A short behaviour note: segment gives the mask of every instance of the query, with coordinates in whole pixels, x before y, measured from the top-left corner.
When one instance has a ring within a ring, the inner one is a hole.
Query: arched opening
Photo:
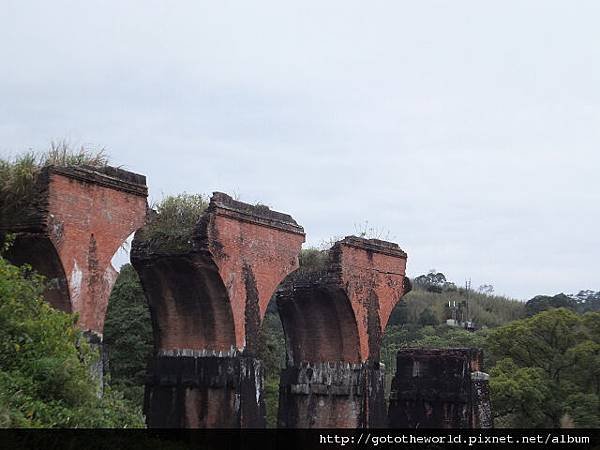
[[[25,264],[29,264],[33,270],[45,277],[46,281],[46,289],[44,292],[44,298],[55,308],[68,313],[72,312],[71,300],[67,281],[61,260],[53,244],[49,238],[40,235],[26,234],[18,234],[7,252],[7,259],[16,265],[20,266]]]
[[[350,302],[346,295],[341,289],[318,285],[314,285],[307,288],[295,287],[293,301],[280,301],[279,306],[280,314],[285,332],[288,364],[297,365],[303,362],[335,362],[340,361],[352,363],[359,363],[361,359],[358,332],[356,321]]]
[[[289,364],[304,362],[332,361],[360,362],[357,327],[353,311],[344,293],[324,291],[297,304],[279,307],[275,294],[270,300],[259,330],[259,341],[257,357],[261,360],[264,370],[264,384],[263,395],[266,411],[267,428],[276,428],[278,415],[280,378],[281,371],[286,367],[286,357]]]
[[[187,255],[159,257],[148,262],[134,263],[141,279],[149,303],[153,326],[155,347],[156,351],[165,351],[181,349],[228,351],[235,345],[235,331],[233,317],[226,287],[223,283],[216,267],[206,267],[209,264]]]

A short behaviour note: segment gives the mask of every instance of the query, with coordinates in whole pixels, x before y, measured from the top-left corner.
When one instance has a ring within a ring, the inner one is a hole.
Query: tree
[[[122,427],[143,426],[142,412],[123,399],[119,393],[107,387],[102,398],[98,398],[98,382],[92,379],[90,367],[99,357],[97,352],[92,351],[83,334],[76,326],[77,316],[55,310],[43,300],[44,280],[27,266],[16,267],[0,256],[0,425],[6,427]]]
[[[480,285],[477,290],[479,293],[489,295],[493,294],[494,290],[494,289],[493,285],[489,284],[482,284],[484,285]]]
[[[413,279],[413,284],[417,287],[424,290],[429,291],[427,292],[441,293],[445,291],[457,291],[456,285],[452,282],[448,281],[443,273],[435,271],[433,268],[427,275],[421,275]]]
[[[266,419],[268,428],[275,428],[277,423],[277,417],[279,393],[279,380],[280,370],[283,365],[285,357],[285,341],[282,324],[280,320],[276,302],[272,299],[260,329],[260,338],[259,343],[258,356],[264,365],[265,386],[264,395],[266,407]]]
[[[598,406],[600,383],[600,345],[598,331],[600,327],[600,313],[588,313],[582,316],[569,309],[559,308],[540,312],[532,317],[516,321],[490,331],[487,341],[487,347],[496,366],[492,371],[491,387],[496,414],[501,423],[523,427],[558,427],[567,415],[577,427],[596,426],[599,413]]]
[[[539,295],[526,302],[526,309],[527,315],[532,316],[540,312],[553,308],[567,308],[575,311],[578,303],[572,298],[562,293],[552,297],[550,296]]]
[[[419,324],[422,326],[429,326],[427,325],[434,326],[439,324],[439,323],[435,315],[431,309],[430,308],[426,308],[420,313],[419,318]]]
[[[111,385],[121,390],[126,398],[141,406],[143,402],[144,387],[147,361],[151,355],[153,346],[151,318],[145,296],[138,275],[130,264],[122,266],[109,300],[104,330],[104,342],[108,355],[108,371]]]
[[[543,369],[535,367],[520,367],[510,358],[506,358],[499,361],[497,365],[491,370],[490,386],[492,395],[492,402],[496,419],[496,426],[505,427],[552,427],[557,425],[557,421],[561,416],[561,410],[554,396],[555,387]]]
[[[569,310],[562,308],[543,312],[528,319],[516,321],[492,331],[490,335],[489,348],[498,359],[511,358],[521,367],[538,367],[543,369],[550,379],[560,381],[561,373],[575,364],[570,351],[581,339],[579,329],[581,322],[580,316]]]

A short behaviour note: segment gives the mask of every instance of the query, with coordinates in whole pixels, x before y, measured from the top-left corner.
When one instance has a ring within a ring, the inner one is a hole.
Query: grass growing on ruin
[[[20,209],[30,203],[35,193],[35,187],[37,179],[43,168],[51,165],[65,167],[72,167],[85,165],[95,167],[104,167],[108,165],[109,160],[104,150],[92,151],[83,147],[72,149],[66,141],[52,142],[49,150],[39,153],[31,151],[17,156],[11,159],[0,159],[0,212],[4,215],[8,215],[18,213]]]
[[[147,241],[152,241],[152,246],[156,249],[167,251],[185,251],[191,249],[191,238],[196,224],[208,206],[208,199],[200,194],[191,194],[183,193],[178,195],[165,197],[162,201],[153,206],[155,213],[152,219],[145,228],[143,232],[143,239]]]

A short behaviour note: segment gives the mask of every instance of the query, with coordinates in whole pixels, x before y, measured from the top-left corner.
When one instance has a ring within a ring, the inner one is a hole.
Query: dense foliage
[[[126,399],[130,400],[141,407],[143,403],[144,384],[147,362],[152,353],[152,331],[150,315],[143,290],[140,283],[138,275],[130,264],[122,266],[109,300],[104,330],[104,343],[108,358],[108,376],[110,385],[122,391]]]
[[[275,301],[272,299],[266,314],[261,327],[260,344],[258,353],[258,357],[263,361],[265,368],[265,387],[264,396],[266,405],[267,419],[267,425],[270,429],[276,427],[279,396],[279,380],[280,370],[284,367],[285,361],[285,340],[282,325],[278,313]]]
[[[303,249],[299,256],[299,272],[308,272],[324,270],[326,266],[329,256],[329,252],[326,250],[320,250],[316,248],[312,248]]]
[[[109,387],[104,390],[104,394],[100,399],[98,380],[93,379],[91,367],[99,358],[98,352],[91,349],[82,333],[76,326],[76,316],[58,311],[50,307],[42,298],[44,283],[42,278],[31,271],[27,266],[17,268],[0,256],[0,427],[143,427],[141,412]]]
[[[494,406],[499,425],[514,427],[526,425],[532,427],[557,427],[567,422],[580,427],[600,427],[600,313],[587,313],[581,316],[565,308],[559,308],[542,312],[530,318],[513,322],[490,332],[486,345],[495,364],[491,372],[491,384]]]
[[[172,252],[189,250],[192,236],[195,226],[205,210],[208,206],[208,200],[203,196],[199,194],[190,194],[185,193],[174,196],[170,196],[166,197],[160,202],[153,207],[154,212],[150,221],[142,231],[141,237],[145,240],[150,242],[154,248]]]

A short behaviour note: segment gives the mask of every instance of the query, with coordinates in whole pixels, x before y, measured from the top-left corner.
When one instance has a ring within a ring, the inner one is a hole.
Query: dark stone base
[[[353,364],[336,362],[334,363],[304,363],[297,367],[288,367],[281,372],[278,423],[279,428],[344,428],[385,427],[384,374],[383,366],[379,364]]]
[[[487,374],[481,372],[483,356],[481,350],[466,348],[452,349],[406,349],[398,352],[396,374],[392,381],[388,415],[390,428],[488,428],[492,426]]]
[[[254,358],[235,356],[201,356],[159,356],[152,360],[149,367],[145,393],[144,408],[148,428],[262,428],[266,426],[263,393],[263,369],[260,361]]]

